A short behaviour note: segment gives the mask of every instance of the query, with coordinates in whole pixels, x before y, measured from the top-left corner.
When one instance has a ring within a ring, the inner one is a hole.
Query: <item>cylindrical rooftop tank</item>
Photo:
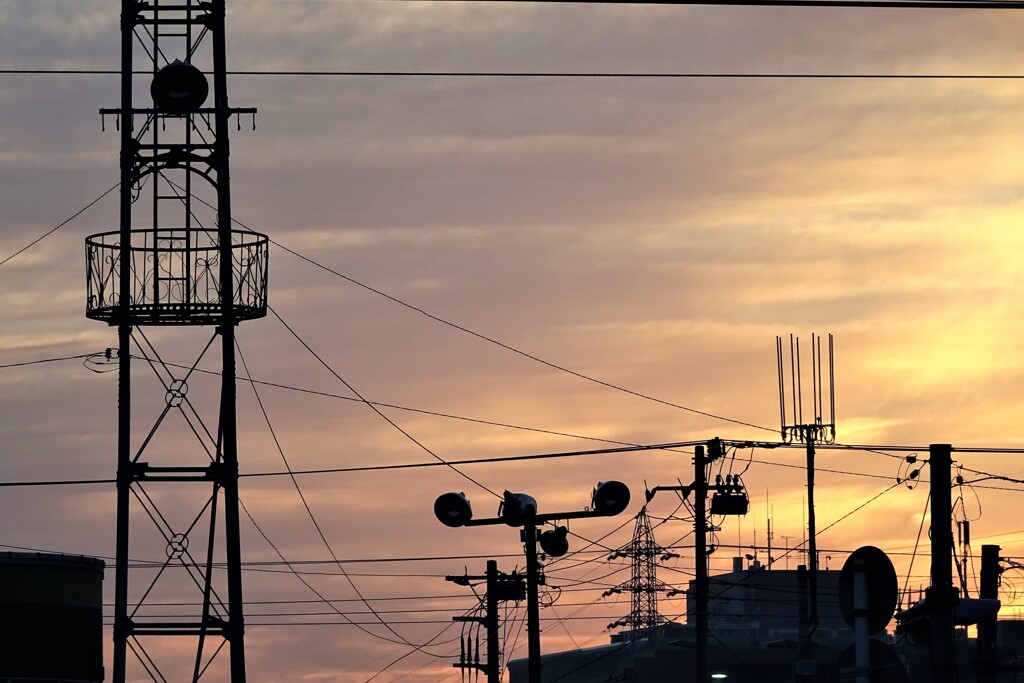
[[[105,565],[102,560],[84,556],[27,552],[0,552],[0,679],[29,679],[34,682],[99,683],[103,682],[102,584]]]

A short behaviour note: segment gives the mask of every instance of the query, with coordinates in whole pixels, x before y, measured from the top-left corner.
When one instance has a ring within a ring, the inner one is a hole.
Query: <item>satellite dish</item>
[[[855,623],[854,596],[854,575],[860,571],[865,575],[867,587],[867,604],[868,634],[874,634],[884,629],[893,617],[898,597],[898,580],[894,566],[883,550],[873,546],[864,546],[854,551],[845,562],[839,578],[838,587],[839,605],[843,618],[852,629]]]

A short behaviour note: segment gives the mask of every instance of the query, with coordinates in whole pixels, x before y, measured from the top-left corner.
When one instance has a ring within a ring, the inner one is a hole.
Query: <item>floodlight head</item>
[[[462,527],[472,519],[472,512],[470,504],[464,493],[449,492],[441,495],[436,500],[434,506],[434,513],[438,520],[443,524],[450,527]]]
[[[604,516],[614,516],[625,510],[630,500],[630,493],[628,487],[623,483],[618,481],[598,482],[593,492],[592,509],[598,514]]]
[[[158,71],[154,77],[150,88],[154,103],[157,109],[162,112],[177,115],[182,115],[192,113],[199,109],[205,101],[209,93],[208,81],[202,72],[190,63],[175,60]]]
[[[530,495],[523,493],[515,493],[505,490],[502,502],[499,507],[499,516],[507,525],[515,527],[525,525],[527,521],[536,516],[538,508],[536,500]]]
[[[539,537],[539,543],[543,551],[548,555],[552,557],[560,557],[566,554],[569,548],[567,537],[568,529],[564,526],[559,526],[552,530],[547,530],[541,533]]]

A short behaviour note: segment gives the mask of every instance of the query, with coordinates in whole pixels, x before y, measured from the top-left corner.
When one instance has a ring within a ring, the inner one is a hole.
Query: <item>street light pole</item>
[[[537,549],[538,542],[547,555],[558,557],[567,553],[566,527],[557,527],[538,535],[536,526],[547,522],[603,516],[614,516],[625,510],[630,499],[628,486],[618,481],[599,482],[593,491],[590,508],[579,511],[537,514],[537,501],[527,494],[505,491],[496,518],[473,519],[472,510],[468,500],[463,493],[446,493],[437,498],[434,505],[435,515],[442,524],[452,527],[504,524],[514,527],[522,527],[520,536],[525,548],[527,576],[527,606],[529,665],[529,683],[541,683],[541,660],[538,586],[542,580]]]

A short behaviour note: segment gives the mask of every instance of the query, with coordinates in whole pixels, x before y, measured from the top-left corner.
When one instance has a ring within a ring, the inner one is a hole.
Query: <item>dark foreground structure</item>
[[[819,625],[814,633],[813,662],[800,664],[800,594],[797,570],[766,570],[757,564],[710,578],[708,670],[711,680],[738,683],[854,683],[853,632],[845,623],[837,603],[839,571],[819,570],[818,599]],[[542,683],[696,683],[696,630],[689,624],[665,623],[647,633],[629,631],[612,635],[610,644],[542,656]],[[905,638],[882,635],[872,639],[873,683],[928,683],[931,679],[928,645],[914,644]],[[986,680],[1002,683],[1024,680],[1024,673],[1016,673],[1024,648],[1024,621],[999,621],[997,659],[1001,671]],[[977,682],[977,642],[958,629],[955,644],[958,681]],[[509,683],[529,683],[526,659],[509,662]],[[692,587],[688,594],[688,614],[692,614]]]
[[[27,552],[0,552],[0,682],[65,683],[99,683],[104,680],[102,614],[102,584],[105,565],[102,560],[84,556]]]

